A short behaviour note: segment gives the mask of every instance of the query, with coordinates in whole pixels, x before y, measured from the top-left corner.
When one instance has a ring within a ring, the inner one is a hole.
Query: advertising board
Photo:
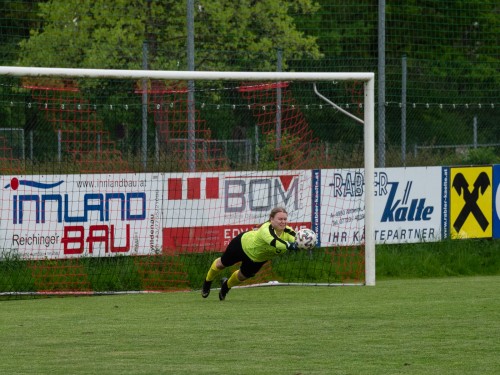
[[[289,225],[296,229],[311,227],[311,170],[298,171],[227,172],[211,173],[169,174],[165,176],[163,231],[163,248],[165,252],[181,251],[196,252],[223,250],[232,238],[241,232],[253,229],[268,220],[271,209],[277,206],[285,207],[289,213],[288,217]]]
[[[492,237],[493,229],[493,219],[492,215],[493,197],[493,175],[491,166],[485,166],[483,167],[455,167],[449,168],[449,224],[450,235],[452,239],[475,238],[488,238]]]
[[[0,207],[1,216],[0,239],[4,252],[17,255],[24,259],[39,259],[68,258],[80,256],[99,257],[118,255],[145,254],[156,251],[160,248],[161,203],[162,199],[161,180],[159,175],[143,174],[97,174],[93,175],[2,176]]]

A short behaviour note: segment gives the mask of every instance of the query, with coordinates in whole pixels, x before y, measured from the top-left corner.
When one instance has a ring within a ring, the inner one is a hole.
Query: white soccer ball
[[[300,249],[310,249],[316,246],[317,242],[317,238],[316,234],[313,230],[306,228],[302,229],[300,229],[296,234],[295,239],[297,244]]]

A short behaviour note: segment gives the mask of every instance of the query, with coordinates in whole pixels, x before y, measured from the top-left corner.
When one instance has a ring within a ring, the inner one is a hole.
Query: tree
[[[0,26],[2,30],[0,33],[0,44],[2,47],[0,50],[0,65],[11,65],[15,62],[18,49],[18,45],[21,40],[28,37],[30,29],[37,27],[38,20],[35,12],[37,5],[32,1],[16,1],[0,0]]]
[[[51,0],[40,4],[40,17],[44,21],[39,29],[31,30],[30,38],[21,42],[19,65],[28,66],[133,69],[141,69],[144,43],[148,45],[148,61],[150,69],[186,70],[186,42],[187,38],[186,5],[185,1],[170,0],[166,1],[144,0],[81,0],[77,1]],[[305,56],[316,59],[321,57],[315,38],[298,31],[291,14],[313,14],[319,7],[311,0],[239,0],[200,0],[195,5],[196,70],[275,70],[276,50],[280,48],[287,51],[285,57],[298,58]]]

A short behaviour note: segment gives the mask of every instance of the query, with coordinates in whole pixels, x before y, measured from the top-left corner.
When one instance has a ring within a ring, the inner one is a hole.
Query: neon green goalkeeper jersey
[[[250,259],[255,262],[263,262],[271,259],[286,252],[288,248],[288,243],[295,241],[295,233],[293,229],[287,226],[282,234],[278,236],[270,222],[266,222],[257,229],[244,233],[241,239],[243,250]]]

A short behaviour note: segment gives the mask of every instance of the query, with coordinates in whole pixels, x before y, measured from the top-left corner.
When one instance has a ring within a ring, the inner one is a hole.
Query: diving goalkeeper
[[[233,272],[229,279],[224,277],[221,281],[221,288],[219,292],[219,299],[223,301],[231,288],[254,276],[267,261],[290,250],[297,250],[297,245],[295,242],[295,231],[287,225],[288,215],[287,211],[281,207],[276,207],[270,211],[269,220],[263,224],[257,229],[241,233],[231,240],[222,256],[214,260],[208,272],[202,287],[202,297],[206,299],[209,295],[212,282],[220,272],[226,268],[235,264],[241,262],[240,269]]]

